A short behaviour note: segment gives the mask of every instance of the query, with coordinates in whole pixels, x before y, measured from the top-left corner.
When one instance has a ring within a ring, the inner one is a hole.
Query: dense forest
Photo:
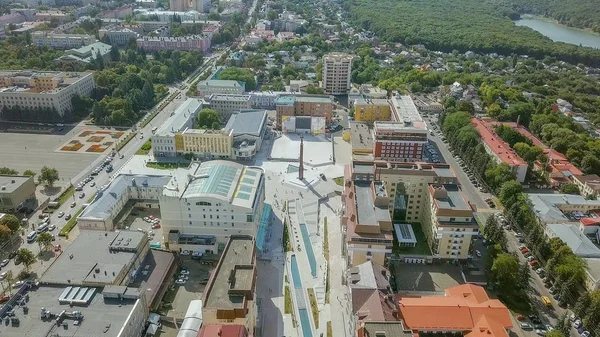
[[[470,51],[508,55],[515,53],[529,55],[538,58],[552,56],[572,64],[581,63],[600,67],[600,51],[592,48],[585,48],[570,44],[555,42],[528,27],[515,26],[512,20],[519,18],[519,12],[509,3],[482,2],[474,0],[459,0],[450,2],[439,0],[416,1],[404,0],[345,0],[344,7],[350,12],[352,20],[361,27],[376,33],[379,38],[385,41],[401,42],[405,44],[423,44],[429,49],[450,52],[454,49],[463,52]]]
[[[533,14],[543,16],[554,19],[563,24],[574,27],[583,28],[589,28],[596,32],[600,32],[600,0],[588,0],[584,1],[574,0],[506,0],[506,5],[521,14]]]

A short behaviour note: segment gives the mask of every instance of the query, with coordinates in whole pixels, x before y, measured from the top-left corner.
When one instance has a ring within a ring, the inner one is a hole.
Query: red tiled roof
[[[504,142],[486,122],[479,118],[474,118],[470,121],[480,134],[482,140],[487,146],[502,162],[507,164],[510,166],[522,166],[526,164],[510,147],[506,142]]]
[[[203,324],[202,327],[197,336],[200,337],[247,337],[248,335],[246,328],[242,325],[232,325],[210,324]]]
[[[579,222],[585,226],[596,226],[600,225],[600,218],[582,218]]]
[[[498,300],[490,299],[482,287],[468,284],[446,289],[446,296],[435,296],[411,298],[403,297],[399,299],[399,312],[407,327],[414,330],[469,331],[470,337],[506,337],[506,328],[512,328],[512,322],[507,308]]]

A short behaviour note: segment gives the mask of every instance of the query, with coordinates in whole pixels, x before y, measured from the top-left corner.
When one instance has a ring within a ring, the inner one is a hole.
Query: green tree
[[[196,124],[197,128],[206,129],[210,129],[216,126],[220,126],[220,119],[218,114],[215,110],[204,108],[199,112]]]
[[[11,232],[10,228],[4,225],[0,225],[0,241],[4,241],[8,239],[10,237],[11,233]]]
[[[254,77],[254,73],[250,69],[246,68],[230,67],[232,68],[227,68],[220,72],[219,79],[226,80],[235,80],[244,82],[246,91],[250,91],[254,90],[256,86],[256,82]]]
[[[28,176],[35,176],[37,173],[31,170],[25,170],[23,173],[23,175]]]
[[[325,94],[325,90],[317,86],[309,85],[308,85],[305,90],[307,94]]]
[[[11,169],[7,167],[1,167],[0,170],[0,174],[7,175],[18,175],[18,171]]]
[[[555,330],[547,332],[545,335],[547,337],[565,337],[565,336],[563,332],[556,329]]]
[[[25,270],[29,271],[31,265],[35,263],[37,259],[36,258],[33,252],[25,248],[21,248],[16,252],[16,256],[15,258],[18,263],[23,263],[25,266]]]
[[[577,185],[573,183],[568,183],[561,185],[559,189],[560,193],[568,194],[579,195],[580,193],[580,191]]]
[[[0,226],[5,226],[9,228],[11,232],[15,232],[19,230],[21,226],[21,222],[15,215],[9,214],[5,214],[0,220]]]
[[[53,237],[52,234],[51,234],[47,232],[43,232],[37,236],[36,241],[40,246],[43,250],[49,250],[52,245],[52,241]]]
[[[267,14],[267,19],[271,21],[272,21],[278,18],[278,14],[277,11],[273,10],[270,10]]]
[[[506,295],[515,293],[515,290],[519,288],[519,276],[520,268],[518,260],[516,256],[509,254],[501,253],[496,258],[493,263],[491,270],[492,274],[492,279],[501,293]]]
[[[58,171],[54,168],[50,168],[46,166],[44,166],[41,170],[40,176],[39,177],[39,181],[41,182],[45,182],[48,186],[53,186],[54,182],[58,180],[59,179],[59,175]]]
[[[514,204],[517,200],[518,196],[524,191],[520,183],[515,180],[511,180],[506,182],[501,186],[498,196],[501,201],[503,205],[508,206]]]
[[[503,230],[498,222],[494,216],[489,216],[486,221],[483,233],[487,240],[494,244],[500,244],[502,248],[506,246],[506,238],[504,234]]]

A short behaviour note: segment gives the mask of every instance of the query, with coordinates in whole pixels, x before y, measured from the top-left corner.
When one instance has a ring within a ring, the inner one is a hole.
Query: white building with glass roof
[[[256,236],[264,206],[265,191],[264,172],[261,168],[242,165],[234,162],[217,160],[200,163],[192,163],[188,169],[177,169],[159,197],[163,231],[171,249],[175,250],[179,249],[203,252],[217,252],[219,245],[223,246],[231,235],[249,235]]]

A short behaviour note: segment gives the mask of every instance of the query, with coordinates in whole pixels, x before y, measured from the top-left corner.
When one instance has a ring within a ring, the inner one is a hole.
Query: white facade
[[[210,105],[212,109],[219,113],[221,121],[228,121],[234,111],[237,111],[247,109],[251,109],[251,103],[249,95],[239,95],[219,94],[215,94],[210,96]]]
[[[197,115],[202,108],[202,102],[196,99],[189,98],[166,120],[152,136],[152,150],[155,157],[172,157],[177,155],[177,149],[175,139],[176,134],[188,128],[193,128]]]
[[[198,95],[203,98],[208,98],[214,94],[225,94],[240,95],[244,94],[245,90],[245,83],[237,81],[231,80],[206,80],[198,83],[197,87]]]
[[[92,92],[95,86],[94,80],[91,72],[78,73],[54,72],[10,71],[0,71],[0,107],[11,107],[18,106],[24,109],[47,108],[55,108],[61,117],[67,111],[72,109],[71,99],[74,94],[78,94],[84,96],[89,96]]]
[[[254,108],[275,108],[275,102],[278,97],[282,94],[290,94],[286,92],[267,91],[261,92],[253,92],[255,91],[249,93],[251,102],[251,106]]]
[[[59,34],[43,32],[36,32],[32,34],[32,40],[34,45],[39,47],[42,46],[47,46],[54,49],[68,49],[77,48],[97,42],[94,36],[82,34]]]
[[[121,46],[125,46],[131,39],[135,39],[139,38],[139,34],[131,29],[126,28],[118,29],[99,29],[99,35],[100,39],[103,39],[105,35],[111,45]]]
[[[351,87],[351,80],[352,62],[353,58],[351,55],[343,53],[331,53],[323,56],[322,77],[322,87],[326,93],[335,95],[348,93]]]
[[[261,217],[264,205],[264,172],[261,168],[249,167],[230,161],[215,160],[201,163],[192,163],[189,169],[178,169],[163,191],[160,201],[163,233],[168,237],[170,249],[177,247],[196,251],[203,242],[195,243],[177,241],[178,237],[198,236],[209,239],[209,242],[225,245],[230,235],[250,235],[255,236]]]

